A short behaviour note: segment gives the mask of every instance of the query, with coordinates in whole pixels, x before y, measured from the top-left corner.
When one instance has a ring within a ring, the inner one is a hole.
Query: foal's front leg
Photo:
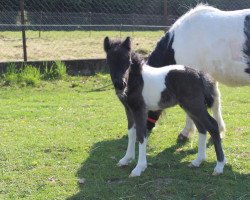
[[[136,132],[137,138],[139,142],[139,154],[138,161],[136,166],[132,171],[130,175],[130,177],[133,177],[140,176],[143,171],[147,168],[146,150],[147,140],[147,130],[146,125],[147,121],[147,112],[143,108],[138,111],[133,111],[133,114],[136,127]]]
[[[135,157],[135,148],[136,136],[136,132],[134,120],[132,112],[128,109],[126,109],[126,112],[128,124],[128,144],[125,156],[119,161],[117,165],[120,166],[128,165]]]

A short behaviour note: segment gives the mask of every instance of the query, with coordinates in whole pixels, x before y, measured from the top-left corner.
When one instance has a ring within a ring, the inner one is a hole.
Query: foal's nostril
[[[117,81],[114,83],[114,87],[119,90],[123,90],[125,86],[124,82],[123,81],[119,82],[121,81]]]

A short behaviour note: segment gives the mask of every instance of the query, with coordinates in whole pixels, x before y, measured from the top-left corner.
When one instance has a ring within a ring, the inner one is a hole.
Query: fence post
[[[24,60],[26,63],[27,59],[27,52],[26,41],[25,24],[24,9],[24,0],[20,0],[20,6],[21,18],[22,36],[23,48],[23,52]]]

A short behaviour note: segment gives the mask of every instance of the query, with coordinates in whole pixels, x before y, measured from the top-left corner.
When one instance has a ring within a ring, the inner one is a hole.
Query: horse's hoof
[[[214,176],[218,176],[224,173],[222,172],[217,172],[215,171],[211,174]]]
[[[120,167],[125,166],[120,163],[115,164],[117,165],[115,166]]]
[[[128,164],[124,164],[119,162],[116,164],[118,167],[124,167],[128,166]]]
[[[139,177],[141,175],[137,175],[131,172],[131,175],[130,173],[129,178]]]
[[[185,136],[180,133],[178,136],[177,141],[179,143],[187,143],[185,142],[189,141],[189,138]]]
[[[213,176],[217,176],[223,173],[223,171],[224,167],[227,162],[226,158],[224,158],[224,161],[220,162],[217,161],[216,167],[214,168],[214,172],[212,174]]]
[[[200,166],[197,166],[192,163],[191,163],[187,166],[190,168],[198,168]]]

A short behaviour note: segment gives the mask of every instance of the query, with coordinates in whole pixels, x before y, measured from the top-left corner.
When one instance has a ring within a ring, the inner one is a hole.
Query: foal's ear
[[[122,44],[122,45],[130,51],[131,49],[131,38],[129,37],[128,36]]]
[[[104,49],[106,53],[108,52],[111,47],[111,43],[109,37],[105,37],[104,42]]]

